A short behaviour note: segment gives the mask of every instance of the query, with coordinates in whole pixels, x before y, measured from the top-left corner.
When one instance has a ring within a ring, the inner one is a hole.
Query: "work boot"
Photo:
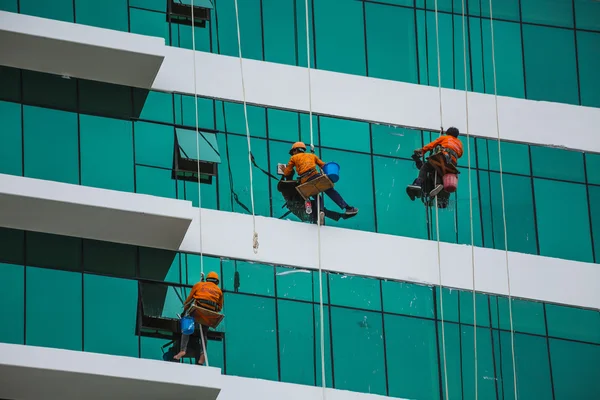
[[[346,209],[345,214],[348,218],[349,217],[356,215],[358,213],[358,209],[354,207],[347,206]]]
[[[415,198],[421,197],[422,186],[421,185],[422,183],[419,178],[415,179],[415,180],[412,185],[408,185],[406,189],[406,191],[412,202],[416,199]]]
[[[439,184],[429,193],[429,195],[431,198],[435,198],[442,190],[443,189],[443,185]]]

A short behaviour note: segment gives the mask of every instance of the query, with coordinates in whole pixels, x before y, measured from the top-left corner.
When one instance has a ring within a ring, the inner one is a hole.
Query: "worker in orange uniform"
[[[199,282],[194,285],[184,304],[184,314],[187,314],[192,304],[194,304],[198,307],[206,309],[215,312],[220,312],[223,307],[223,294],[219,286],[219,275],[215,272],[211,272],[207,275],[206,282]],[[201,355],[197,359],[198,364],[204,364],[205,360],[204,349],[207,342],[207,336],[212,317],[197,311],[191,311],[197,326],[199,326],[203,342],[200,348]],[[189,339],[189,335],[182,334],[180,352],[174,356],[174,360],[178,360],[185,356]]]
[[[430,151],[435,149],[439,146],[446,158],[446,162],[456,166],[457,161],[463,154],[463,146],[461,142],[458,138],[459,134],[459,130],[454,127],[449,127],[439,138],[420,149],[416,149],[414,153],[420,156]],[[423,184],[426,182],[427,174],[435,171],[433,167],[429,162],[425,162],[420,169],[418,177],[413,183],[407,187],[407,193],[412,200],[419,196],[421,192]],[[443,189],[443,185],[439,184],[431,191],[429,196],[433,198]]]
[[[317,171],[317,165],[321,168],[326,164],[313,153],[306,153],[306,145],[302,142],[295,142],[289,153],[291,157],[283,173],[285,179],[292,179],[295,169],[301,184],[314,179],[321,175],[321,172]],[[345,216],[350,217],[358,214],[358,209],[347,204],[339,193],[333,187],[323,192],[341,208],[345,210]],[[320,209],[324,210],[323,200],[319,195]]]

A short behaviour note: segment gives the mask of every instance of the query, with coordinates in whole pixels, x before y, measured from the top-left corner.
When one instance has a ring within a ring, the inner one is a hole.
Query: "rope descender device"
[[[254,232],[253,237],[253,250],[256,255],[258,252],[259,247],[258,234],[257,232]]]

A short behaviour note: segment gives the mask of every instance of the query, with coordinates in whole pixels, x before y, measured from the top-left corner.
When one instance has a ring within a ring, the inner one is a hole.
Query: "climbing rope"
[[[441,263],[440,248],[439,217],[438,198],[436,195],[435,202],[436,226],[437,252],[438,270],[440,293],[441,324],[442,328],[442,347],[444,371],[445,390],[446,400],[449,398],[448,381],[445,333],[444,315],[443,296],[442,274]],[[442,101],[441,78],[441,64],[440,57],[439,34],[438,9],[438,0],[435,0],[435,12],[436,34],[437,63],[438,81],[439,106],[440,116],[440,136],[443,132],[443,110]],[[437,171],[435,178],[437,183]]]
[[[238,45],[239,58],[241,78],[242,91],[246,133],[247,139],[250,186],[250,190],[251,206],[253,226],[253,250],[256,255],[259,247],[258,234],[256,228],[255,203],[254,202],[253,177],[253,168],[251,146],[251,142],[248,118],[245,84],[244,76],[243,63],[239,17],[238,0],[234,0],[235,10]]]
[[[507,235],[507,227],[505,207],[505,202],[503,178],[503,168],[501,150],[500,129],[498,103],[497,86],[497,75],[495,59],[495,46],[493,20],[493,0],[489,0],[490,16],[491,40],[493,74],[494,88],[495,113],[499,163],[500,185],[501,191],[502,209],[504,233],[505,257],[507,280],[510,325],[511,345],[513,373],[514,385],[514,399],[518,400],[516,365],[514,342],[514,328],[513,323],[512,300],[508,254]]]
[[[326,383],[325,360],[324,320],[323,290],[322,273],[321,240],[321,208],[320,193],[317,196],[317,250],[319,281],[319,305],[320,327],[320,343],[321,365],[322,397],[324,400],[326,397]],[[313,123],[312,100],[311,68],[310,45],[310,33],[309,10],[309,1],[305,0],[306,37],[307,59],[308,89],[309,120],[310,142],[311,152],[314,153],[315,151],[313,136]]]
[[[475,261],[474,242],[473,206],[471,167],[470,133],[469,124],[468,84],[467,63],[466,29],[465,0],[462,0],[462,28],[463,50],[464,74],[465,96],[466,129],[467,143],[468,176],[469,196],[470,239],[471,247],[472,281],[473,290],[472,294],[474,326],[474,364],[475,400],[478,400],[478,364],[477,341],[477,320],[476,297]]]
[[[199,135],[198,101],[197,86],[196,57],[194,9],[194,0],[191,0],[191,11],[192,43],[193,65],[193,78],[194,92],[195,114],[196,150],[197,162],[198,184],[198,199],[199,233],[200,255],[201,280],[204,280],[204,269],[203,250],[202,219],[202,207],[201,194],[200,171],[200,158]],[[202,346],[205,357],[206,366],[209,366],[209,361],[207,351],[207,346],[204,339],[204,335],[201,335]]]

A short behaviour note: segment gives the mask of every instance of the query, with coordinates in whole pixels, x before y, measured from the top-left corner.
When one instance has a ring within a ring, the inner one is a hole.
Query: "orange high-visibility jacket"
[[[295,167],[296,173],[300,176],[314,168],[315,172],[316,173],[312,173],[302,179],[304,181],[317,173],[316,168],[317,164],[321,168],[326,164],[321,160],[313,153],[299,153],[292,156],[289,161],[284,171],[284,176],[288,177],[293,175],[294,169]]]
[[[420,150],[424,153],[429,152],[439,145],[444,148],[447,148],[455,152],[459,158],[463,156],[463,147],[462,143],[459,139],[449,135],[443,135],[439,137],[439,138],[425,146]],[[457,161],[453,155],[452,158],[455,163]]]
[[[212,282],[198,282],[193,286],[191,291],[184,304],[189,304],[192,299],[199,300],[203,300],[215,303],[216,307],[198,302],[198,306],[208,309],[212,311],[221,312],[223,305],[223,294],[220,288]],[[198,312],[194,312],[194,319],[198,322],[204,325],[208,325],[206,320],[207,316],[202,315]]]

